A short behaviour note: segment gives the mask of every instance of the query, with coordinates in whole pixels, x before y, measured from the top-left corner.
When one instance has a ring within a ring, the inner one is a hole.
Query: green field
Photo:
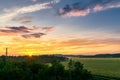
[[[120,58],[71,58],[75,61],[80,61],[83,65],[84,63],[84,67],[90,71],[93,73],[91,74],[100,75],[114,77],[120,77]],[[63,63],[65,66],[67,62],[63,62]]]

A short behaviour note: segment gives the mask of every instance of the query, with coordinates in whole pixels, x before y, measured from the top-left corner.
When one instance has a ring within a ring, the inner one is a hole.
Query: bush
[[[83,64],[81,64],[80,62],[76,62],[70,61],[68,64],[70,65],[68,66],[69,68],[67,71],[61,63],[57,61],[53,61],[51,64],[51,66],[49,66],[45,64],[38,63],[34,61],[31,62],[31,61],[16,62],[18,61],[14,62],[16,61],[13,62],[6,62],[6,64],[2,63],[0,63],[1,66],[2,64],[2,67],[0,67],[0,80],[92,80],[92,76],[90,72],[85,69],[84,70]]]

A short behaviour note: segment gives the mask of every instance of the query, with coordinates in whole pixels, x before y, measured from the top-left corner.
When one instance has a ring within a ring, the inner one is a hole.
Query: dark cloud
[[[26,34],[22,35],[22,37],[27,38],[32,38],[30,37],[38,38],[42,37],[42,36],[47,34],[44,33],[29,33],[31,34]]]
[[[83,0],[79,1],[81,2],[77,2],[72,4],[68,4],[64,7],[59,10],[59,14],[65,16],[85,16],[92,12],[100,11],[113,8],[119,8],[120,6],[120,0],[88,0],[90,1],[86,0],[81,1]]]
[[[2,29],[0,29],[0,32],[5,33],[26,33],[30,32],[31,28],[30,30],[29,28],[22,26],[18,27],[6,27]]]
[[[17,27],[8,27],[0,28],[0,35],[3,36],[3,35],[6,36],[11,35],[9,36],[20,35],[24,38],[28,38],[32,37],[35,38],[39,38],[44,35],[49,34],[47,33],[55,28],[53,27],[38,27],[38,28],[33,26],[33,28],[29,28],[24,26],[21,26]]]
[[[33,22],[30,20],[25,20],[27,21],[23,21],[20,23],[25,24],[31,24]]]

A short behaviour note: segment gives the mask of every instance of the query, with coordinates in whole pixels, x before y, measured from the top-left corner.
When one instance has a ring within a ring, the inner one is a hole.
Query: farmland
[[[120,77],[120,58],[69,58],[72,59],[74,61],[80,61],[83,65],[84,63],[84,67],[90,71],[93,73],[91,74],[100,75],[114,77]],[[63,62],[63,63],[65,66],[67,62]]]

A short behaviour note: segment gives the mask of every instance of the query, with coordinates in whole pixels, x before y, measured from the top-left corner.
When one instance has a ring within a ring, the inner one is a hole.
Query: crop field
[[[91,74],[100,75],[114,77],[120,77],[120,58],[70,58],[75,61],[80,61],[83,65],[84,63],[84,67],[90,71],[93,73]],[[66,67],[67,63],[66,65],[67,62],[63,62],[63,63]]]

